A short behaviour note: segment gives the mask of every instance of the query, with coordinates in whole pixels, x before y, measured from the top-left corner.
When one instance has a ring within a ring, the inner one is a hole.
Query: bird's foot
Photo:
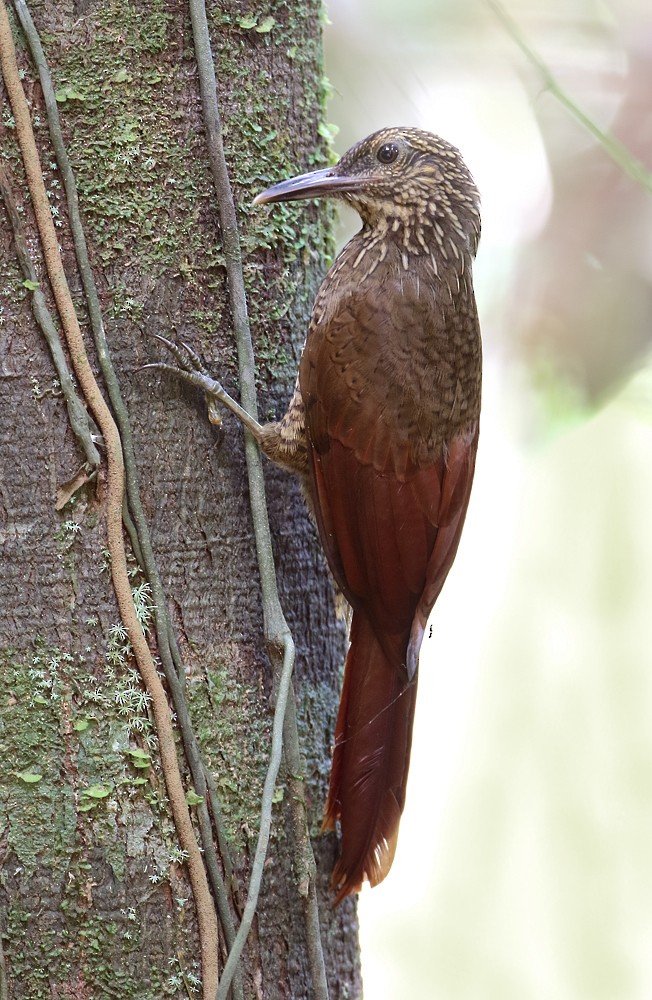
[[[156,369],[170,374],[201,390],[207,398],[208,415],[210,422],[218,426],[223,425],[218,404],[222,404],[232,411],[251,432],[258,441],[260,441],[261,425],[227,393],[219,382],[213,379],[198,354],[184,342],[174,342],[159,334],[152,335],[163,344],[175,358],[178,364],[174,365],[163,362],[153,362],[142,367],[146,369]]]
[[[184,342],[175,342],[159,334],[153,334],[170,352],[177,361],[177,366],[163,362],[155,362],[143,366],[144,369],[156,369],[172,375],[194,386],[204,392],[207,399],[208,415],[210,422],[218,426],[222,426],[222,420],[218,405],[218,401],[228,406],[232,401],[219,382],[212,378],[198,354]]]

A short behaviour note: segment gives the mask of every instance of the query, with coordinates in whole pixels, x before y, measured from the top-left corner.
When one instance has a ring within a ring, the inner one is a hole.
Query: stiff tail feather
[[[358,612],[354,612],[336,729],[329,793],[324,816],[323,829],[334,829],[337,819],[341,828],[341,854],[333,872],[332,885],[337,894],[336,905],[347,895],[359,891],[365,879],[373,886],[383,880],[391,868],[396,847],[400,818],[404,807],[416,696],[416,677],[409,683],[406,671],[389,660],[368,620]]]

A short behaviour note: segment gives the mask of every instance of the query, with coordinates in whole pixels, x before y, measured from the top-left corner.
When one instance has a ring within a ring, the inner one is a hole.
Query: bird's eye
[[[393,143],[384,143],[379,149],[377,153],[377,159],[383,164],[389,164],[393,162],[397,159],[399,152],[399,148],[397,144]]]

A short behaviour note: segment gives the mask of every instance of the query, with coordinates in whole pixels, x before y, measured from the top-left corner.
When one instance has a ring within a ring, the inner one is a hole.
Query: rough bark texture
[[[194,911],[169,812],[146,706],[130,656],[120,655],[120,624],[106,566],[102,475],[57,513],[55,493],[84,463],[57,391],[49,352],[33,320],[5,211],[0,205],[0,760],[0,917],[10,998],[186,995],[182,975],[199,971]],[[241,428],[226,414],[222,431],[208,424],[201,398],[169,379],[138,368],[161,354],[147,334],[173,332],[194,346],[237,396],[235,364],[216,207],[206,157],[189,16],[184,4],[172,2],[57,2],[31,7],[52,71],[113,358],[132,420],[144,506],[186,669],[186,689],[194,728],[216,779],[243,903],[270,741],[272,704],[269,665],[263,648],[259,588],[246,485]],[[319,0],[242,4],[224,1],[208,6],[227,150],[241,222],[263,417],[279,415],[290,394],[312,299],[331,250],[328,211],[306,206],[249,212],[253,193],[288,172],[324,162],[327,152],[318,136],[322,96]],[[332,588],[296,483],[267,465],[268,498],[282,601],[298,647],[295,687],[308,779],[306,788],[320,878],[322,934],[332,999],[361,993],[354,903],[331,910],[327,885],[335,848],[333,837],[317,837],[326,788],[344,638],[334,614]],[[311,996],[301,904],[291,863],[290,803],[279,796],[258,919],[244,956],[245,997],[301,998]],[[60,184],[49,145],[42,95],[18,31],[18,50],[68,274],[83,322],[85,316]],[[0,150],[23,216],[29,246],[42,277],[38,245],[9,112],[3,102]],[[144,582],[134,562],[134,587]]]

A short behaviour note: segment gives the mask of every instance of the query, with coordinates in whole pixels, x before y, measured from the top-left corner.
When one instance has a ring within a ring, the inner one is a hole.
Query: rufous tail
[[[416,677],[409,683],[404,668],[390,662],[368,620],[358,611],[353,616],[341,698],[337,721],[329,793],[324,816],[323,829],[334,829],[337,819],[341,828],[341,855],[333,870],[332,885],[337,894],[336,905],[347,895],[359,891],[365,879],[373,886],[382,881],[390,870],[395,854],[400,818],[404,807],[416,696]]]

